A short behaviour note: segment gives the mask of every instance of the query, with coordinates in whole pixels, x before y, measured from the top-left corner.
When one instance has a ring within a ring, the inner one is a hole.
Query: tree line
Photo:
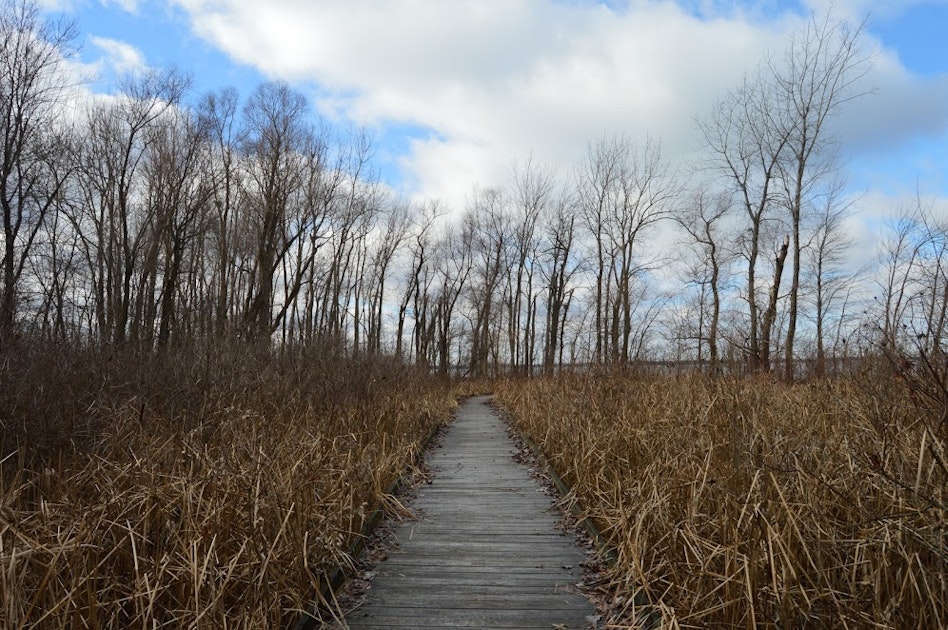
[[[181,71],[155,68],[125,78],[118,93],[74,103],[77,90],[70,68],[76,34],[71,24],[47,20],[31,0],[16,0],[0,8],[0,151],[0,198],[4,228],[0,316],[0,343],[24,336],[81,344],[126,344],[152,350],[226,338],[283,345],[306,344],[349,353],[389,353],[441,373],[550,372],[573,363],[621,364],[654,359],[690,360],[710,367],[724,363],[793,377],[804,357],[821,373],[831,361],[869,346],[941,352],[948,300],[944,269],[947,227],[922,200],[892,225],[874,267],[857,275],[848,267],[851,244],[845,226],[854,209],[844,192],[831,122],[860,91],[872,60],[861,44],[862,27],[814,15],[781,55],[765,59],[697,121],[705,146],[703,162],[686,167],[670,165],[657,138],[638,142],[619,134],[591,141],[582,162],[565,174],[532,159],[514,166],[502,186],[474,187],[463,210],[400,198],[379,180],[373,166],[374,146],[364,129],[340,133],[319,123],[304,96],[283,82],[264,82],[243,100],[232,88],[196,96]]]

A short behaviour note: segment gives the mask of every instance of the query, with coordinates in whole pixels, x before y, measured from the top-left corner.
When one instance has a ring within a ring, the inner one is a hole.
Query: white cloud
[[[911,139],[924,136],[938,136],[948,132],[948,74],[928,79],[924,79],[908,74],[899,62],[893,51],[884,51],[876,57],[872,73],[862,82],[865,90],[872,90],[871,94],[857,100],[848,107],[846,115],[833,121],[833,128],[844,144],[854,151],[879,153],[890,152]]]
[[[45,11],[52,12],[70,12],[75,11],[82,7],[88,0],[37,0],[38,6]],[[114,6],[129,13],[137,14],[140,7],[140,0],[98,0],[98,3],[105,7]]]
[[[739,19],[702,20],[667,2],[638,2],[621,11],[599,5],[532,0],[513,2],[432,2],[403,0],[399,2],[275,0],[264,5],[247,0],[216,1],[178,0],[192,15],[196,31],[242,62],[256,66],[268,75],[295,80],[313,79],[337,95],[318,104],[322,111],[364,122],[398,121],[430,128],[439,139],[415,141],[405,164],[426,193],[436,191],[456,204],[476,180],[489,186],[511,159],[535,151],[546,160],[567,164],[580,159],[588,140],[617,129],[636,137],[661,136],[670,153],[688,152],[694,143],[692,115],[706,109],[724,86],[732,85],[774,40],[788,31],[799,18],[788,18],[766,26],[754,26]]]
[[[735,11],[735,2],[691,1],[692,12],[668,0],[629,0],[620,10],[592,2],[556,0],[392,0],[382,3],[371,0],[175,0],[191,15],[194,31],[236,59],[274,77],[318,84],[325,97],[316,106],[327,115],[371,125],[397,122],[431,130],[430,136],[415,139],[401,162],[424,195],[437,194],[457,208],[476,181],[487,186],[501,182],[512,159],[534,154],[567,170],[583,156],[588,141],[612,131],[643,139],[648,133],[662,140],[669,157],[677,161],[699,145],[693,122],[769,50],[778,51],[806,17],[799,11],[776,13],[768,2]],[[865,101],[836,129],[845,143],[859,150],[896,145],[908,134],[922,132],[943,123],[948,86],[910,78],[892,54],[886,52],[872,75],[879,95]],[[840,12],[858,14],[870,4],[867,0],[835,2]],[[822,8],[829,0],[806,0],[809,7]],[[919,0],[897,2],[903,10]],[[885,133],[880,133],[880,118],[884,113]]]
[[[804,0],[804,4],[811,9],[818,12],[824,12],[828,10],[832,10],[839,14],[858,19],[868,16],[872,19],[886,19],[900,15],[920,5],[948,5],[948,0],[887,0],[883,2],[876,0]]]
[[[115,6],[129,13],[138,13],[139,7],[139,0],[99,0],[103,6]]]
[[[136,48],[128,43],[113,39],[94,36],[90,36],[89,41],[105,53],[104,58],[98,63],[106,65],[118,74],[141,71],[147,67],[143,54]]]
[[[38,0],[37,4],[40,9],[49,12],[68,12],[74,10],[77,0]]]

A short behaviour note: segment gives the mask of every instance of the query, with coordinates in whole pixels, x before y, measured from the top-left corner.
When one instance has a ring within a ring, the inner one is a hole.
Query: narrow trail
[[[420,519],[399,525],[387,560],[380,563],[364,602],[349,614],[349,628],[460,628],[581,629],[595,609],[574,587],[581,578],[580,564],[586,557],[572,537],[556,526],[561,516],[525,466],[512,459],[517,449],[499,418],[487,405],[489,396],[467,400],[443,437],[442,447],[431,452],[426,461],[433,472],[431,483],[420,489],[411,507],[420,514]]]

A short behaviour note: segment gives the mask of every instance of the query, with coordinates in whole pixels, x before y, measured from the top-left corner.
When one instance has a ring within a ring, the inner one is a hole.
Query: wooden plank
[[[449,572],[438,572],[433,574],[429,571],[412,569],[387,572],[379,571],[376,582],[386,578],[396,577],[401,579],[389,580],[384,590],[392,589],[400,592],[416,590],[423,587],[443,587],[448,590],[463,587],[482,587],[489,589],[522,586],[532,588],[542,588],[556,592],[566,589],[573,590],[578,583],[571,581],[567,578],[551,581],[548,576],[539,576],[534,573],[513,572],[507,571],[501,573],[482,569],[476,572],[462,568]]]
[[[470,399],[459,411],[440,445],[426,460],[433,473],[431,482],[420,489],[409,507],[420,515],[418,520],[399,525],[387,560],[379,564],[363,602],[347,618],[349,628],[442,628],[465,627],[490,628],[582,628],[595,609],[576,589],[581,579],[580,563],[587,557],[572,537],[558,527],[559,516],[550,497],[542,491],[528,469],[513,459],[516,449],[499,419],[486,404],[487,398]]]
[[[424,587],[438,587],[439,591],[448,595],[457,594],[465,594],[470,595],[479,594],[508,595],[512,592],[521,595],[539,593],[547,593],[549,589],[549,580],[535,578],[529,575],[492,576],[487,584],[483,577],[473,577],[463,574],[454,574],[450,580],[419,576],[413,576],[410,584],[406,581],[388,586],[383,594],[372,600],[376,603],[384,600],[383,598],[391,593],[403,594]],[[574,584],[564,583],[555,586],[556,592],[578,593],[578,587]]]
[[[518,628],[526,630],[549,630],[555,626],[576,629],[584,628],[585,620],[570,622],[575,616],[574,611],[563,609],[549,609],[527,610],[516,609],[474,610],[461,610],[442,608],[431,608],[423,612],[415,609],[375,607],[371,612],[360,613],[358,610],[349,620],[349,628],[358,628],[375,627],[382,628],[404,627],[415,628],[444,628],[469,627],[485,629]]]
[[[534,566],[514,567],[506,567],[502,573],[496,573],[495,568],[489,565],[475,566],[440,567],[435,577],[439,578],[444,577],[446,583],[450,576],[461,573],[473,576],[481,574],[491,575],[488,579],[502,580],[504,576],[515,576],[524,578],[535,577],[539,580],[544,580],[548,583],[554,582],[548,572],[538,572]],[[386,563],[398,565],[390,569],[380,567],[375,571],[380,575],[409,575],[431,577],[430,565],[424,563],[412,565],[407,565],[401,562],[394,563],[390,561]],[[572,583],[578,580],[578,576],[569,574],[559,576],[559,581]]]

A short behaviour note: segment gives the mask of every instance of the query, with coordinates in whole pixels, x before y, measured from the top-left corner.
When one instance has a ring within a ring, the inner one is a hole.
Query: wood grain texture
[[[438,448],[426,460],[433,473],[431,483],[420,489],[411,506],[421,517],[398,527],[388,559],[379,565],[364,602],[350,613],[347,623],[353,629],[386,628],[583,628],[595,609],[575,588],[581,578],[580,563],[587,558],[571,536],[558,527],[560,515],[527,468],[513,460],[516,448],[496,414],[487,405],[487,396],[468,400],[458,412]]]

